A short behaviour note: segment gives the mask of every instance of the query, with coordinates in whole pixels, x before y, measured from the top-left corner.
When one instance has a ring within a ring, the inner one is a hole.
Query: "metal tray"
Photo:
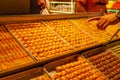
[[[97,70],[98,68],[100,72],[101,71],[108,79],[113,80],[118,80],[120,78],[119,74],[120,76],[120,66],[119,68],[120,64],[120,58],[114,54],[111,50],[107,50],[102,47],[99,48],[98,48],[88,51],[85,52],[81,55],[84,57],[95,66],[96,66]]]
[[[81,57],[78,57],[81,55],[77,54],[75,55],[69,56],[59,60],[57,60],[53,62],[49,63],[44,66],[44,70],[50,75],[53,80],[58,80],[54,78],[56,77],[60,77],[58,79],[60,78],[64,80],[71,80],[75,78],[72,77],[76,76],[76,77],[75,80],[77,78],[78,79],[79,78],[80,80],[80,77],[77,77],[78,76],[82,76],[82,73],[79,74],[79,71],[80,73],[83,69],[86,70],[88,69],[84,66],[83,65],[87,64],[88,67],[93,69],[98,72],[98,75],[100,75],[106,79],[104,80],[107,80],[107,78],[100,72],[92,65],[88,62],[87,61],[87,60]],[[80,63],[79,64],[77,63],[78,59],[80,59]],[[84,73],[86,73],[90,71],[89,69],[87,72]],[[86,77],[87,78],[89,75],[86,76]],[[81,61],[82,58],[83,61]],[[55,75],[56,73],[57,75],[58,76]],[[67,76],[68,74],[69,76],[70,77]],[[62,66],[61,68],[59,67]],[[90,79],[89,77],[88,79]],[[70,72],[71,71],[73,72]],[[74,73],[76,74],[73,74]],[[91,75],[92,77],[92,74]],[[83,77],[82,78],[83,80]]]
[[[51,80],[51,79],[43,69],[42,67],[33,68],[25,71],[23,71],[15,74],[12,74],[12,75],[6,76],[6,77],[0,78],[0,80],[39,80],[40,79],[40,80],[43,80],[44,78],[45,80]],[[46,79],[45,79],[46,78]]]
[[[21,69],[23,66],[23,68],[27,66],[32,65],[34,63],[35,63],[33,59],[29,55],[25,49],[20,46],[22,45],[19,45],[19,44],[14,38],[6,29],[4,26],[0,26],[0,31],[1,35],[0,33],[1,38],[1,42],[0,45],[1,43],[0,50],[1,54],[0,55],[1,58],[0,63],[0,77],[3,76],[4,76],[8,74],[12,73],[19,70],[17,69]]]

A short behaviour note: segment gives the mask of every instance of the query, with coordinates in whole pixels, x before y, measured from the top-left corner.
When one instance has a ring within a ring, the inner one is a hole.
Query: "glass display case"
[[[74,0],[50,0],[46,1],[48,5],[47,4],[49,12],[52,13],[74,13],[75,11],[75,7],[76,1]]]

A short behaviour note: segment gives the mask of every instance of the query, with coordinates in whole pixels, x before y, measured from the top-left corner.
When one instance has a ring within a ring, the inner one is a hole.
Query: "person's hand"
[[[98,23],[96,24],[98,28],[98,29],[103,30],[105,30],[106,29],[108,25],[113,25],[118,23],[119,21],[119,20],[116,16],[115,14],[108,14],[110,15],[106,15],[101,17],[96,17],[89,19],[88,18],[88,22],[94,20],[98,20]]]

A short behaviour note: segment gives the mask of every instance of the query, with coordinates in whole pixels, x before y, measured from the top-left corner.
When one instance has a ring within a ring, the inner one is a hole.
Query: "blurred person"
[[[42,12],[45,7],[45,3],[39,0],[30,0],[30,13],[33,14],[41,14]]]
[[[120,10],[120,0],[118,0],[112,5],[112,9],[116,9]]]
[[[108,0],[77,0],[76,8],[76,12],[105,12],[106,13],[107,12],[106,5],[108,2]]]
[[[103,30],[105,30],[106,29],[108,25],[114,25],[120,22],[120,11],[116,14],[111,14],[105,15],[101,17],[95,17],[88,19],[88,22],[94,20],[98,20],[98,23],[96,24],[98,28],[98,29]]]

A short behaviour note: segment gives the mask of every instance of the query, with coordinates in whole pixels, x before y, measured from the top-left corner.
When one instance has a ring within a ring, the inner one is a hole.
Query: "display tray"
[[[88,62],[87,61],[87,60],[82,57],[78,54],[70,56],[69,56],[62,59],[57,60],[53,62],[49,63],[44,66],[44,70],[50,75],[53,80],[79,80],[83,79],[90,80],[98,79],[103,80],[107,80],[107,78],[93,66]]]
[[[34,60],[32,58],[27,52],[15,39],[6,29],[4,26],[0,26],[0,76],[6,75],[10,73],[8,72],[12,73],[11,72],[21,68],[21,67],[25,67],[34,63]]]
[[[1,78],[0,79],[1,80],[51,80],[51,79],[43,69],[42,67],[36,67],[38,68],[34,68],[24,71],[14,74]]]
[[[81,55],[84,57],[95,66],[96,66],[96,68],[100,70],[108,79],[113,80],[119,80],[120,78],[120,58],[114,54],[111,50],[104,50],[104,48],[98,48],[88,51],[85,52]]]

